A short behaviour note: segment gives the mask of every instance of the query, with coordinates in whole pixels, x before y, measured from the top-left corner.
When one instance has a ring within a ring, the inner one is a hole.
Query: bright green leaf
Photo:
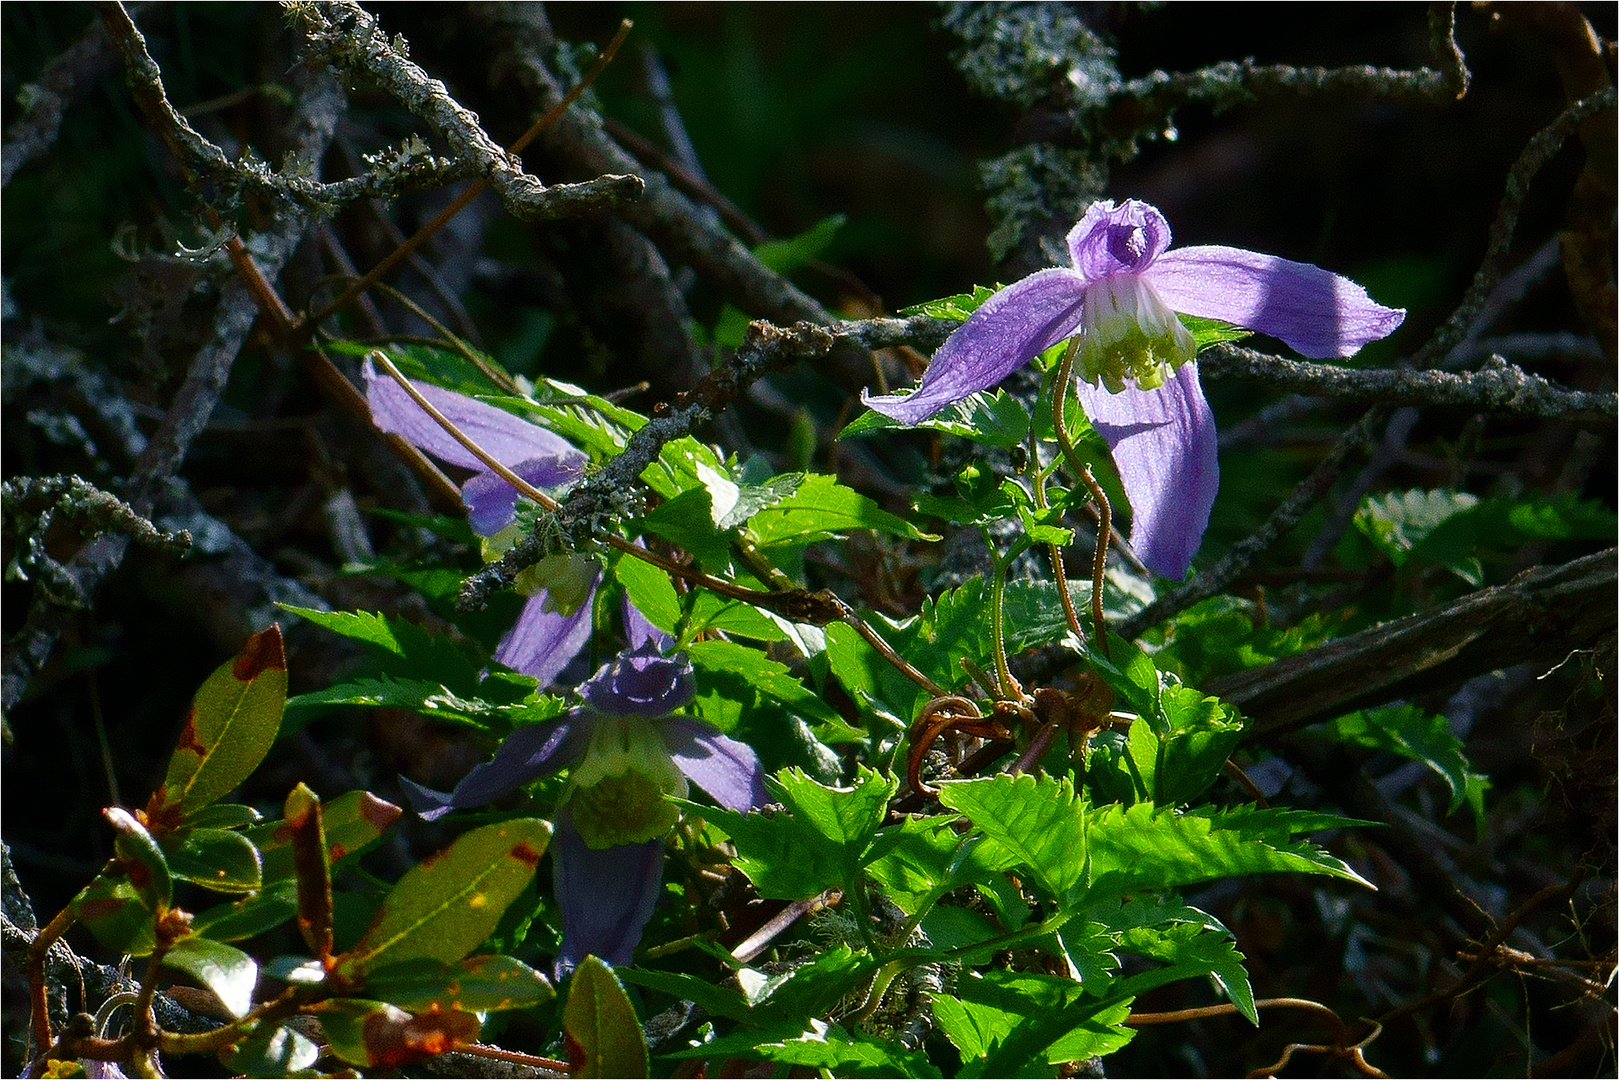
[[[163,955],[163,963],[190,976],[216,995],[231,1015],[240,1019],[252,1008],[252,996],[258,980],[258,965],[249,955],[229,945],[193,934],[183,938]]]
[[[258,891],[262,884],[262,862],[259,852],[248,839],[239,833],[222,829],[202,828],[187,828],[158,838],[174,876],[219,892],[246,893]]]
[[[545,976],[510,956],[487,955],[468,958],[452,964],[430,959],[419,959],[376,969],[365,976],[364,994],[416,1013],[434,1006],[468,1012],[496,1011],[525,1008],[550,1000],[555,993]]]
[[[319,1045],[289,1027],[277,1025],[258,1027],[245,1039],[221,1054],[221,1063],[236,1073],[245,1076],[298,1076],[313,1068],[320,1056]]]
[[[972,824],[1028,868],[1047,896],[1061,902],[1086,873],[1086,809],[1068,778],[1057,779],[1027,775],[1002,775],[984,779],[946,782],[940,785],[940,803],[966,817]]]
[[[275,624],[251,637],[237,658],[220,667],[204,683],[193,700],[178,746],[171,759],[163,785],[152,799],[154,821],[168,808],[177,807],[182,815],[201,809],[231,791],[253,772],[271,747],[278,732],[286,699],[287,678],[280,630]]]
[[[450,847],[407,871],[384,900],[379,915],[360,941],[340,959],[339,971],[361,972],[414,959],[436,959],[450,964],[463,958],[489,936],[507,907],[532,877],[552,834],[549,823],[535,819],[514,819],[474,829],[458,838]]]

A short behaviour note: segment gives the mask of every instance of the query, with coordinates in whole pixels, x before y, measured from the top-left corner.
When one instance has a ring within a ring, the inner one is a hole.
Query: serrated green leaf
[[[1027,406],[1003,391],[981,392],[973,393],[926,419],[914,424],[906,424],[874,411],[863,413],[843,428],[838,438],[856,437],[887,429],[912,430],[917,429],[934,430],[978,443],[1006,449],[1022,444],[1028,434],[1031,418]]]
[[[1128,929],[1121,934],[1121,947],[1160,962],[1166,966],[1122,978],[1112,993],[1139,996],[1168,983],[1209,975],[1215,979],[1243,1016],[1258,1027],[1258,1016],[1242,953],[1237,950],[1232,934],[1210,917],[1216,928],[1212,930],[1202,923],[1178,922],[1164,926]]]
[[[286,1077],[302,1075],[313,1068],[321,1054],[317,1044],[289,1027],[260,1025],[242,1042],[233,1045],[221,1054],[220,1062],[235,1073],[249,1077],[268,1076]]]
[[[871,499],[838,483],[834,477],[824,474],[808,474],[793,494],[755,513],[747,523],[747,530],[754,543],[762,549],[778,546],[797,546],[828,539],[851,530],[866,529],[914,540],[933,540],[938,538],[922,532],[908,522],[883,510]]]
[[[963,1054],[962,1076],[1052,1076],[1055,1064],[1109,1053],[1128,1042],[1132,1032],[1121,1027],[1129,1007],[1083,994],[1079,983],[1030,972],[967,973],[956,982],[956,996],[934,995],[933,1008],[941,1029]]]
[[[959,813],[1031,871],[1034,879],[1050,898],[1062,902],[1087,871],[1086,808],[1075,793],[1070,780],[1022,774],[963,781],[951,781],[940,784],[940,803]]]
[[[235,941],[247,939],[277,928],[293,918],[297,911],[297,890],[295,881],[283,880],[272,883],[257,893],[236,902],[219,904],[200,912],[194,917],[192,928],[195,933],[219,941]]]
[[[1367,497],[1353,518],[1356,528],[1388,556],[1395,566],[1404,566],[1414,548],[1447,519],[1477,505],[1478,497],[1464,492],[1411,490],[1406,492]]]
[[[153,796],[148,812],[153,821],[165,820],[175,807],[182,816],[203,808],[231,791],[257,768],[277,736],[286,699],[287,678],[280,630],[275,624],[252,636],[236,658],[217,669],[197,692],[162,786]]]
[[[229,945],[193,934],[179,940],[163,957],[163,964],[187,974],[214,993],[232,1016],[238,1018],[246,1015],[252,1008],[252,996],[258,980],[258,965],[249,955]]]
[[[762,1028],[735,1032],[667,1056],[674,1058],[702,1058],[717,1062],[732,1058],[762,1060],[820,1070],[834,1076],[879,1077],[937,1077],[942,1074],[921,1053],[903,1050],[900,1046],[820,1020],[802,1018],[769,1023]]]
[[[975,285],[971,292],[952,295],[902,309],[900,314],[909,316],[926,315],[935,318],[964,321],[986,301],[1004,286],[998,284],[993,287]]]
[[[1452,732],[1446,717],[1428,714],[1415,706],[1400,705],[1380,709],[1360,711],[1331,721],[1330,727],[1336,739],[1361,747],[1395,754],[1406,759],[1421,762],[1444,780],[1451,794],[1447,814],[1454,814],[1465,801],[1472,809],[1479,828],[1484,824],[1484,796],[1490,785],[1487,777],[1473,770],[1461,742]]]
[[[1311,844],[1291,839],[1292,834],[1325,827],[1322,815],[1300,816],[1293,811],[1201,808],[1185,812],[1158,808],[1146,802],[1129,807],[1104,807],[1093,809],[1088,837],[1091,862],[1090,899],[1136,891],[1172,889],[1221,878],[1275,872],[1326,874],[1373,887],[1343,862]]]
[[[479,663],[475,662],[460,645],[447,636],[433,633],[403,618],[360,612],[327,612],[282,605],[283,609],[296,614],[330,631],[372,647],[376,652],[382,675],[413,684],[438,684],[440,693],[471,700],[478,699],[480,688]],[[328,696],[306,694],[297,699],[300,705],[331,703]]]
[[[791,675],[786,666],[770,658],[758,650],[732,642],[713,640],[687,643],[683,648],[696,668],[702,671],[731,673],[738,676],[763,695],[810,721],[830,725],[840,730],[847,726],[840,714]]]
[[[1179,319],[1192,335],[1197,353],[1214,344],[1237,341],[1252,336],[1253,331],[1218,320],[1190,315],[1183,313],[1177,313]]]
[[[966,884],[994,882],[1016,860],[1006,849],[981,843],[979,837],[958,835],[946,818],[907,818],[898,825],[883,831],[882,853],[867,866],[866,871],[882,888],[885,896],[908,915],[916,915],[949,892]]]
[[[713,593],[702,591],[696,593],[692,599],[690,616],[684,628],[683,636],[690,639],[706,630],[716,630],[760,641],[781,641],[789,639],[781,624],[759,609],[740,601],[730,600]]]
[[[366,976],[363,993],[415,1013],[433,1007],[471,1012],[496,1011],[525,1008],[544,1003],[555,995],[550,983],[543,975],[514,958],[502,955],[489,955],[468,958],[453,964],[425,958],[376,969]]]
[[[765,782],[784,807],[782,813],[739,812],[696,807],[706,820],[725,832],[737,846],[736,865],[750,878],[761,896],[774,899],[808,899],[831,887],[857,888],[857,877],[886,812],[887,803],[897,789],[898,781],[861,767],[853,788],[830,788],[817,783],[798,769],[785,770]]]
[[[767,976],[750,969],[739,970],[738,978],[758,1019],[766,1021],[791,1021],[828,1013],[841,1001],[868,983],[881,965],[877,959],[864,950],[857,951],[843,943],[815,954],[811,960],[778,974]]]
[[[625,555],[620,557],[614,565],[613,574],[631,601],[647,620],[666,633],[675,634],[683,611],[680,599],[666,572],[642,560]]]
[[[407,871],[384,900],[375,921],[354,948],[339,958],[338,971],[361,973],[386,965],[418,959],[436,959],[450,964],[463,958],[490,935],[506,908],[532,877],[552,834],[549,823],[535,819],[514,819],[478,828],[462,835],[447,849]]]
[[[738,1021],[751,1021],[752,1015],[751,1005],[741,992],[727,985],[716,985],[712,980],[685,973],[654,970],[636,967],[617,969],[616,973],[622,982],[663,992],[679,1000],[690,1000],[712,1015]]]
[[[560,714],[567,709],[562,699],[551,695],[539,695],[517,707],[476,697],[463,697],[437,682],[380,676],[360,678],[294,697],[288,703],[289,712],[332,706],[353,706],[394,708],[415,712],[439,722],[455,724],[486,732],[514,722],[534,722]],[[483,688],[492,688],[498,677],[484,679]]]
[[[586,956],[574,973],[563,1015],[563,1024],[569,1046],[571,1075],[582,1078],[623,1077],[647,1077],[649,1065],[645,1038],[628,997],[609,965],[594,956]]]
[[[246,893],[258,891],[262,884],[262,862],[259,852],[248,839],[239,833],[222,829],[188,827],[177,832],[166,834],[158,839],[174,876],[203,886],[217,892]]]

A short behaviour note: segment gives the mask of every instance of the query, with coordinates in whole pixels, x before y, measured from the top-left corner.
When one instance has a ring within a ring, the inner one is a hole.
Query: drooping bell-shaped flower
[[[1157,209],[1141,201],[1095,203],[1066,237],[1071,265],[1037,272],[992,295],[940,348],[914,393],[862,398],[871,408],[903,423],[915,424],[976,391],[988,389],[1051,346],[1078,334],[1076,393],[1092,423],[1111,449],[1132,509],[1131,543],[1146,566],[1165,577],[1183,578],[1205,531],[1218,484],[1216,429],[1193,364],[1195,342],[1175,312],[1222,321],[1271,335],[1309,358],[1348,356],[1399,327],[1405,312],[1376,304],[1359,284],[1317,267],[1228,246],[1170,247],[1170,227]]]
[[[515,588],[529,598],[516,622],[498,645],[493,658],[510,669],[535,677],[542,686],[551,683],[584,648],[591,634],[591,613],[600,567],[592,558],[565,554],[550,557],[519,575]],[[520,533],[515,523],[517,488],[492,471],[439,424],[394,379],[378,373],[368,359],[364,367],[367,397],[375,425],[382,431],[395,434],[446,463],[475,471],[461,489],[471,528],[483,538],[484,559],[496,559],[515,543]],[[538,488],[551,489],[573,482],[581,473],[587,456],[552,431],[467,395],[414,380],[410,384],[447,419],[504,466]]]
[[[564,937],[557,964],[566,970],[590,953],[615,964],[628,964],[661,890],[662,838],[679,818],[668,796],[686,797],[688,780],[706,791],[720,806],[750,810],[768,801],[754,750],[696,719],[669,713],[689,703],[695,690],[691,662],[683,655],[665,656],[669,641],[626,602],[625,617],[632,645],[577,688],[583,703],[557,720],[518,728],[499,746],[492,760],[474,767],[448,795],[401,779],[422,817],[431,821],[453,810],[482,805],[570,765],[572,770],[555,825],[554,856],[555,892],[562,913]]]

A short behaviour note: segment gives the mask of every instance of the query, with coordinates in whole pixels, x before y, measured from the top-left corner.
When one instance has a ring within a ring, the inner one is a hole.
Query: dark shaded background
[[[805,271],[798,280],[840,314],[871,315],[994,281],[975,162],[1011,149],[1028,118],[1012,105],[973,97],[948,60],[955,43],[929,5],[564,5],[550,12],[561,37],[602,43],[625,13],[636,19],[635,37],[597,87],[604,113],[662,145],[637,49],[654,47],[708,180],[771,236],[793,236],[835,212],[849,218],[823,259],[840,273]],[[1197,105],[1180,111],[1177,136],[1116,167],[1110,193],[1159,205],[1183,242],[1249,246],[1348,273],[1410,316],[1395,338],[1367,350],[1368,363],[1410,354],[1449,314],[1477,268],[1506,172],[1529,138],[1566,105],[1552,47],[1532,34],[1493,29],[1487,15],[1463,9],[1458,33],[1474,78],[1466,100],[1447,105],[1275,100],[1217,115]],[[98,817],[113,772],[126,803],[141,802],[158,779],[194,687],[241,643],[242,619],[160,557],[134,551],[10,717],[4,753],[4,835],[41,914],[53,912],[92,876],[111,846]],[[0,243],[8,348],[37,329],[133,386],[148,425],[165,405],[195,344],[188,270],[167,261],[117,256],[193,243],[190,198],[163,146],[145,131],[113,72],[68,111],[57,147],[7,186]],[[1613,958],[1612,816],[1613,692],[1577,664],[1487,709],[1468,747],[1495,782],[1488,843],[1477,846],[1464,816],[1447,823],[1507,908],[1542,885],[1594,870],[1573,908],[1541,913],[1536,931],[1576,955]],[[282,569],[342,607],[411,607],[396,586],[340,576],[320,501],[333,484],[352,482],[362,507],[396,505],[361,476],[353,440],[298,371],[251,344],[184,473],[203,502]],[[1369,897],[1299,879],[1234,883],[1201,899],[1237,932],[1259,996],[1314,996],[1353,1019],[1425,995],[1449,964],[1461,931],[1372,835],[1350,840],[1347,855],[1385,888]],[[548,374],[606,391],[669,376],[642,363],[641,326],[613,306],[613,258],[592,222],[535,229],[507,219],[485,198],[428,255],[463,302],[484,345],[514,371]],[[1417,5],[1181,4],[1149,9],[1085,4],[1094,26],[1114,33],[1126,76],[1253,56],[1261,62],[1416,66],[1428,61],[1424,9]],[[1573,1005],[1563,983],[1504,975],[1470,997],[1395,1024],[1368,1054],[1392,1075],[1522,1075],[1527,1042],[1569,1076],[1613,1069],[1611,1010],[1600,998]],[[136,15],[182,109],[285,78],[288,30],[273,5],[194,5],[149,7]],[[245,796],[275,801],[298,778],[322,793],[363,782],[388,795],[399,771],[430,781],[466,768],[468,748],[405,717],[336,720],[283,747]],[[527,124],[531,110],[455,5],[379,5],[383,19],[497,138],[510,142]],[[1237,1020],[1149,1029],[1106,1065],[1110,1075],[1232,1075],[1274,1059],[1285,1041],[1310,1034],[1277,1020],[1258,1036]],[[1222,458],[1228,476],[1209,542],[1227,545],[1250,529],[1355,414],[1346,408],[1317,416],[1317,442],[1243,448]],[[19,90],[93,18],[85,5],[8,3],[0,13],[4,123],[15,121]],[[5,392],[4,475],[73,471],[110,484],[121,466],[49,438],[29,414],[65,410],[42,386]],[[1492,422],[1465,487],[1552,485],[1573,437],[1550,424]],[[1441,487],[1467,416],[1428,410],[1384,487]],[[1539,176],[1520,227],[1515,263],[1559,229],[1584,154],[1575,140]],[[328,178],[351,172],[353,159],[421,127],[374,91],[355,87],[355,118],[326,162]],[[197,121],[216,141],[251,141],[273,162],[281,149],[258,141],[285,109],[269,95],[249,93]],[[1556,270],[1494,332],[1585,330]],[[326,637],[291,630],[293,691],[322,686],[350,659]],[[369,211],[352,209],[334,226],[363,268],[394,242]],[[1570,386],[1612,388],[1611,357],[1549,357],[1539,373]],[[1210,396],[1223,428],[1275,397],[1220,383]],[[847,402],[842,392],[785,381],[828,430]],[[292,304],[309,303],[323,271],[306,251],[283,278]],[[1581,490],[1612,503],[1615,483],[1611,431]],[[406,234],[447,200],[428,194],[399,200],[391,215]],[[0,595],[8,635],[26,612],[30,585],[10,581]],[[1209,1001],[1205,988],[1187,983],[1139,1006],[1165,1009]],[[742,431],[763,445],[780,429],[780,417],[743,410]],[[696,320],[712,325],[721,301],[699,281],[689,296]],[[1613,5],[1579,7],[1611,42]],[[8,1042],[21,1028],[8,986]],[[398,539],[374,521],[379,547]]]

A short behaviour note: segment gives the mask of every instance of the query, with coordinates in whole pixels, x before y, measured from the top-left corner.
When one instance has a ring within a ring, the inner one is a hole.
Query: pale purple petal
[[[748,745],[723,735],[704,722],[682,717],[668,717],[657,726],[677,765],[683,773],[724,807],[734,810],[747,810],[765,805],[770,799],[762,783],[763,772],[756,754]]]
[[[541,426],[463,394],[413,380],[410,385],[466,435],[502,464],[510,466],[546,456],[582,465],[585,455],[559,436]],[[407,441],[450,464],[482,470],[487,467],[424,411],[399,384],[367,362],[364,367],[368,401],[376,427],[385,432],[399,435]]]
[[[1132,198],[1116,207],[1110,200],[1094,203],[1067,236],[1066,240],[1074,268],[1091,281],[1119,272],[1141,273],[1170,245],[1171,232],[1167,221],[1155,207]]]
[[[490,761],[481,763],[470,770],[449,794],[434,791],[401,776],[400,781],[419,816],[431,822],[453,810],[481,806],[500,798],[530,782],[553,773],[577,760],[588,743],[588,725],[571,716],[561,720],[519,727],[506,738]]]
[[[478,535],[492,536],[512,522],[518,492],[515,487],[494,473],[485,471],[472,476],[462,488],[462,499],[468,510],[469,523]],[[510,467],[518,476],[536,487],[553,488],[572,481],[582,473],[584,458],[548,456],[529,460]]]
[[[1367,343],[1388,336],[1402,323],[1406,312],[1378,305],[1358,283],[1318,267],[1241,249],[1219,246],[1195,246],[1164,252],[1145,275],[1172,309],[1196,316],[1217,319],[1278,338],[1303,355],[1312,358],[1351,356]]]
[[[623,599],[623,618],[626,633],[631,651],[650,645],[662,652],[667,650],[674,642],[673,637],[650,622],[631,601],[626,590]],[[642,542],[637,539],[636,543],[639,547]]]
[[[1218,486],[1216,425],[1200,387],[1195,364],[1187,363],[1159,389],[1152,391],[1128,389],[1118,395],[1080,381],[1076,391],[1089,419],[1111,448],[1132,512],[1130,542],[1141,561],[1158,575],[1183,579],[1205,531]]]
[[[1073,269],[1057,268],[1037,272],[994,294],[937,350],[917,390],[908,395],[867,396],[863,391],[862,402],[876,411],[906,424],[915,424],[972,393],[989,388],[1047,348],[1070,335],[1079,324],[1085,279]]]
[[[661,716],[689,702],[695,691],[692,664],[686,656],[664,657],[656,643],[649,642],[636,649],[621,653],[577,689],[587,706],[603,714]]]
[[[664,845],[659,841],[621,845],[599,850],[588,847],[572,823],[570,810],[565,806],[558,811],[551,848],[553,856],[554,892],[562,916],[563,938],[557,961],[558,978],[590,954],[619,967],[629,964],[660,895]]]
[[[550,684],[585,647],[593,630],[592,617],[596,587],[593,581],[584,601],[569,615],[546,609],[551,599],[545,590],[529,598],[516,622],[499,643],[494,655],[494,660],[513,670],[536,678],[542,687]]]

